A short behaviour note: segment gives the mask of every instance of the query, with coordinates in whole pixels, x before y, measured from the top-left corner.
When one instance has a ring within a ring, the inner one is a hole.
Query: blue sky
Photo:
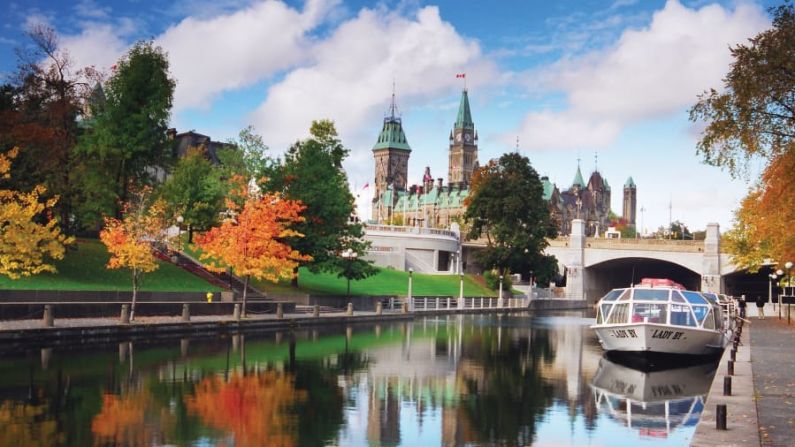
[[[365,216],[373,190],[360,190],[373,176],[372,148],[389,104],[393,80],[408,140],[413,149],[408,175],[419,183],[425,166],[430,166],[434,177],[446,177],[448,137],[463,84],[454,74],[466,72],[474,121],[480,137],[479,156],[481,163],[515,149],[517,136],[520,151],[529,157],[535,169],[564,189],[572,182],[579,158],[586,178],[596,166],[613,187],[612,208],[621,215],[621,187],[630,174],[638,186],[639,221],[650,230],[668,223],[669,215],[698,230],[714,220],[727,229],[734,209],[758,172],[743,180],[733,180],[723,171],[702,164],[694,151],[700,128],[687,120],[687,110],[705,88],[718,88],[731,60],[727,49],[769,27],[768,2],[743,1],[627,0],[601,1],[365,1],[139,0],[25,1],[3,3],[0,30],[0,74],[9,75],[16,65],[14,49],[28,44],[23,32],[31,24],[45,22],[55,28],[77,67],[92,65],[105,72],[137,39],[153,39],[169,53],[172,74],[178,83],[171,123],[181,131],[192,129],[224,141],[249,124],[254,126],[277,156],[295,140],[306,136],[311,119],[331,118],[352,154],[345,165]]]

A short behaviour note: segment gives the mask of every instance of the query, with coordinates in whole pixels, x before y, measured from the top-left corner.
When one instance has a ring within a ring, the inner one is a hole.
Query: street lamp
[[[769,301],[774,304],[774,306],[777,304],[773,301],[772,294],[772,286],[774,281],[775,281],[777,277],[778,276],[774,273],[768,275],[769,277]],[[779,316],[780,314],[780,308],[779,310]]]
[[[349,248],[343,251],[341,255],[347,262],[347,276],[346,274],[347,282],[347,296],[350,297],[350,270],[352,263],[357,259],[358,253]]]
[[[788,260],[785,264],[785,268],[787,269],[787,283],[788,287],[792,287],[791,281],[791,277],[790,270],[791,270],[793,266],[793,262],[789,261]],[[791,290],[789,293],[791,294]]]
[[[178,229],[178,249],[180,252],[182,248],[181,233],[182,224],[184,221],[184,219],[182,215],[178,215],[176,218],[177,225]]]
[[[407,297],[408,301],[408,309],[409,311],[413,311],[413,300],[412,296],[413,276],[413,268],[409,268],[408,289]]]

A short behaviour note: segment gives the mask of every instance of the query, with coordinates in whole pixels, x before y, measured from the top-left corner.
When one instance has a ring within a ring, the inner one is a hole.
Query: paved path
[[[761,445],[766,446],[795,446],[795,321],[788,327],[786,318],[779,320],[776,313],[768,312],[769,317],[764,320],[752,317],[751,348],[751,358],[753,367],[754,385],[756,395]]]

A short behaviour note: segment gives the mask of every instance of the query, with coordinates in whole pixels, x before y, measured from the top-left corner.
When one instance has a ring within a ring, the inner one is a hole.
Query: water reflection
[[[717,366],[714,362],[690,367],[664,369],[655,371],[641,371],[610,360],[606,357],[600,361],[599,368],[592,382],[592,387],[598,406],[620,424],[628,428],[636,430],[639,435],[647,437],[667,437],[675,430],[696,425],[703,409],[705,400],[713,379]]]
[[[358,445],[579,445],[603,438],[614,444],[631,444],[638,438],[639,414],[635,402],[649,402],[643,392],[654,377],[607,362],[586,324],[590,321],[577,315],[540,318],[527,315],[504,316],[451,316],[388,324],[313,329],[293,332],[237,335],[207,339],[176,339],[147,344],[126,342],[71,351],[61,347],[27,352],[0,352],[6,360],[0,364],[0,445],[140,446],[151,445],[285,446]],[[673,374],[678,382],[650,387],[670,401],[699,394],[687,377],[709,373],[699,369]],[[672,430],[686,431],[689,421],[671,419]],[[664,404],[670,415],[677,404]],[[630,410],[636,418],[623,417]],[[650,421],[645,428],[657,429]]]

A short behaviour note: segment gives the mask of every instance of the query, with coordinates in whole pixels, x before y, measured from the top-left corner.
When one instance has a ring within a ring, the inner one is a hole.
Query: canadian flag
[[[362,190],[367,189],[369,186],[369,182],[367,182],[362,188]]]
[[[456,78],[465,78],[466,76],[466,74],[464,73],[458,73],[460,74],[456,74]]]

